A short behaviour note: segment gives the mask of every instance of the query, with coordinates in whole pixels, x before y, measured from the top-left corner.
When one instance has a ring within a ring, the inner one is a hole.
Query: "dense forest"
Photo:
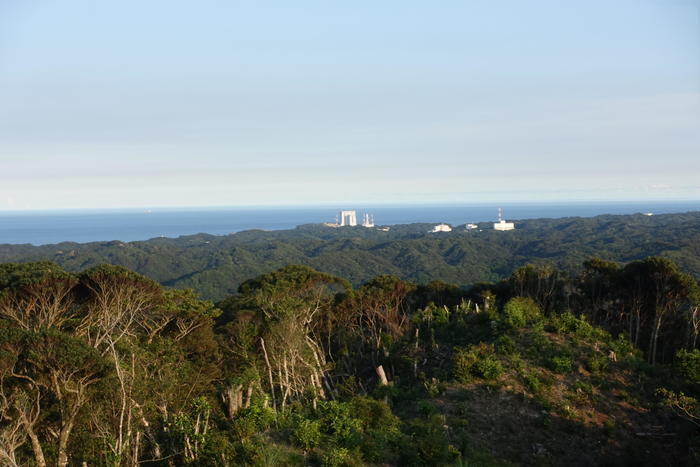
[[[530,263],[547,263],[568,272],[577,273],[583,261],[593,256],[624,263],[654,255],[672,259],[687,273],[700,277],[700,211],[685,214],[604,216],[588,218],[541,219],[516,222],[516,231],[494,232],[489,223],[480,224],[480,229],[467,231],[461,226],[448,233],[429,234],[432,224],[393,225],[388,232],[360,227],[331,228],[319,225],[308,225],[285,231],[247,231],[225,236],[201,234],[174,239],[160,238],[139,242],[66,243],[42,246],[20,245],[0,245],[0,263],[50,260],[73,273],[104,263],[124,266],[168,286],[195,289],[203,298],[220,300],[234,293],[244,281],[290,264],[301,264],[348,279],[355,287],[381,274],[391,274],[415,283],[427,283],[434,280],[442,280],[465,288],[479,282],[501,280],[517,268]]]
[[[697,346],[700,323],[698,282],[667,258],[651,257],[620,264],[594,258],[582,262],[574,275],[547,265],[524,265],[502,280],[465,289],[438,280],[418,285],[390,275],[377,276],[357,286],[340,277],[299,265],[286,267],[243,281],[236,292],[216,304],[199,298],[190,290],[169,288],[120,266],[98,265],[73,274],[50,262],[0,264],[0,464],[9,466],[262,465],[697,465],[700,461],[700,351]],[[139,249],[177,244],[177,240],[139,243]]]

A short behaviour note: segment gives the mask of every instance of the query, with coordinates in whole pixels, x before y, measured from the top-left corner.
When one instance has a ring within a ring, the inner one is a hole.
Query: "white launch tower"
[[[502,209],[498,207],[498,222],[494,223],[494,230],[503,231],[514,230],[515,228],[514,223],[510,222],[506,222],[503,218],[502,213]]]
[[[340,221],[338,224],[340,226],[357,226],[357,218],[355,210],[343,210],[345,211],[340,211],[339,215]]]

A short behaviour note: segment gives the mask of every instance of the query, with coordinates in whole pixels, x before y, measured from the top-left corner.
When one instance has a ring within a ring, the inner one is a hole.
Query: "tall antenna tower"
[[[502,222],[503,218],[502,217],[502,208],[499,207],[498,210],[498,222]]]

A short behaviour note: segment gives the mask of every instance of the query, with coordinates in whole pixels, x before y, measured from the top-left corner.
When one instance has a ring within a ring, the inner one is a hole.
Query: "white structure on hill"
[[[477,229],[478,227],[478,225],[473,223],[467,223],[465,227],[466,230],[470,230]]]
[[[364,227],[370,228],[375,226],[374,221],[374,217],[369,214],[365,213],[363,216],[363,220],[362,225]]]
[[[337,224],[340,226],[357,226],[357,218],[355,210],[345,210],[339,212],[339,218],[340,222]]]
[[[505,221],[502,216],[502,211],[500,207],[498,210],[498,222],[494,223],[494,230],[503,231],[514,230],[515,228],[514,223]]]
[[[429,232],[431,233],[444,232],[449,232],[453,229],[447,224],[438,224]]]

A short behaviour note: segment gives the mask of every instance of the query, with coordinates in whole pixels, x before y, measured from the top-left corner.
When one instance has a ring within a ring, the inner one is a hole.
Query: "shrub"
[[[361,439],[361,421],[354,417],[351,404],[334,401],[327,401],[318,403],[318,408],[320,427],[321,431],[330,437],[330,441],[334,444],[351,448],[357,446]]]
[[[349,458],[349,453],[346,448],[338,447],[328,449],[324,455],[323,454],[321,465],[324,467],[338,467],[343,466],[348,464]]]
[[[536,393],[540,391],[541,387],[541,382],[537,376],[533,374],[529,374],[525,376],[525,383],[528,388],[532,393]]]
[[[320,425],[318,421],[314,421],[306,419],[300,419],[292,434],[292,439],[296,445],[307,451],[320,445],[321,437]]]
[[[558,373],[567,373],[571,371],[573,364],[571,357],[567,355],[561,355],[550,358],[549,363],[550,368],[554,371]]]
[[[574,333],[581,338],[585,338],[593,336],[595,332],[595,330],[591,324],[587,322],[587,321],[583,315],[577,317],[568,311],[560,315],[552,317],[550,321],[551,326],[559,333],[569,332],[570,333]]]
[[[521,371],[523,369],[524,365],[523,361],[519,353],[514,353],[508,356],[508,361],[511,367],[512,368],[517,371]]]
[[[433,404],[426,400],[420,400],[416,402],[415,409],[422,417],[427,417],[432,415],[436,413],[437,411],[436,407]]]
[[[495,357],[493,347],[486,344],[482,344],[466,349],[462,349],[458,351],[454,358],[454,375],[456,380],[465,384],[469,383],[473,377],[480,377],[486,379],[495,379],[503,373],[503,368],[499,360]]]
[[[676,358],[675,365],[679,374],[690,383],[700,383],[700,350],[696,349],[689,351],[682,349],[676,353]]]
[[[541,317],[541,310],[535,301],[530,298],[522,297],[516,297],[509,300],[503,307],[503,322],[509,327],[514,329],[521,328],[535,321]]]
[[[608,367],[609,363],[609,359],[602,355],[597,354],[590,357],[586,360],[586,366],[589,371],[595,374],[597,374],[603,371]]]
[[[527,352],[532,358],[538,358],[547,353],[551,350],[552,345],[548,337],[544,333],[543,331],[535,331],[530,335],[530,339],[529,346]]]
[[[250,407],[241,409],[237,412],[236,417],[232,423],[232,427],[237,436],[242,439],[248,438],[258,432],[266,430],[275,420],[275,414],[274,410],[268,407],[264,407],[261,403],[253,403]]]
[[[401,420],[393,414],[389,406],[384,402],[365,397],[358,397],[352,398],[350,402],[354,416],[361,420],[364,429],[363,438],[360,448],[362,452],[363,459],[371,463],[384,464],[395,464],[394,460],[397,454],[397,446],[402,435],[400,429]]]
[[[402,457],[398,465],[429,465],[433,466],[452,465],[459,459],[460,453],[449,442],[444,428],[445,420],[442,416],[437,415],[427,419],[414,419],[408,422],[406,428],[406,441],[401,447]]]
[[[478,361],[476,367],[478,376],[480,376],[488,380],[492,380],[498,378],[503,372],[503,368],[501,362],[490,356],[488,356]]]
[[[495,342],[495,347],[498,352],[505,355],[511,355],[516,353],[517,349],[516,345],[512,338],[506,335],[501,335]]]
[[[662,405],[663,405],[669,408],[677,415],[697,425],[700,420],[700,405],[697,399],[691,396],[687,396],[682,392],[676,392],[663,388],[659,388],[656,392],[656,396],[660,398]]]
[[[615,340],[610,341],[610,345],[611,349],[615,352],[618,358],[623,358],[630,355],[637,353],[637,350],[632,342],[628,339],[626,335],[622,333],[620,333]]]
[[[453,363],[454,369],[453,371],[455,379],[459,382],[466,384],[472,380],[473,376],[473,372],[472,370],[479,358],[478,353],[474,350],[461,349],[455,354]]]

